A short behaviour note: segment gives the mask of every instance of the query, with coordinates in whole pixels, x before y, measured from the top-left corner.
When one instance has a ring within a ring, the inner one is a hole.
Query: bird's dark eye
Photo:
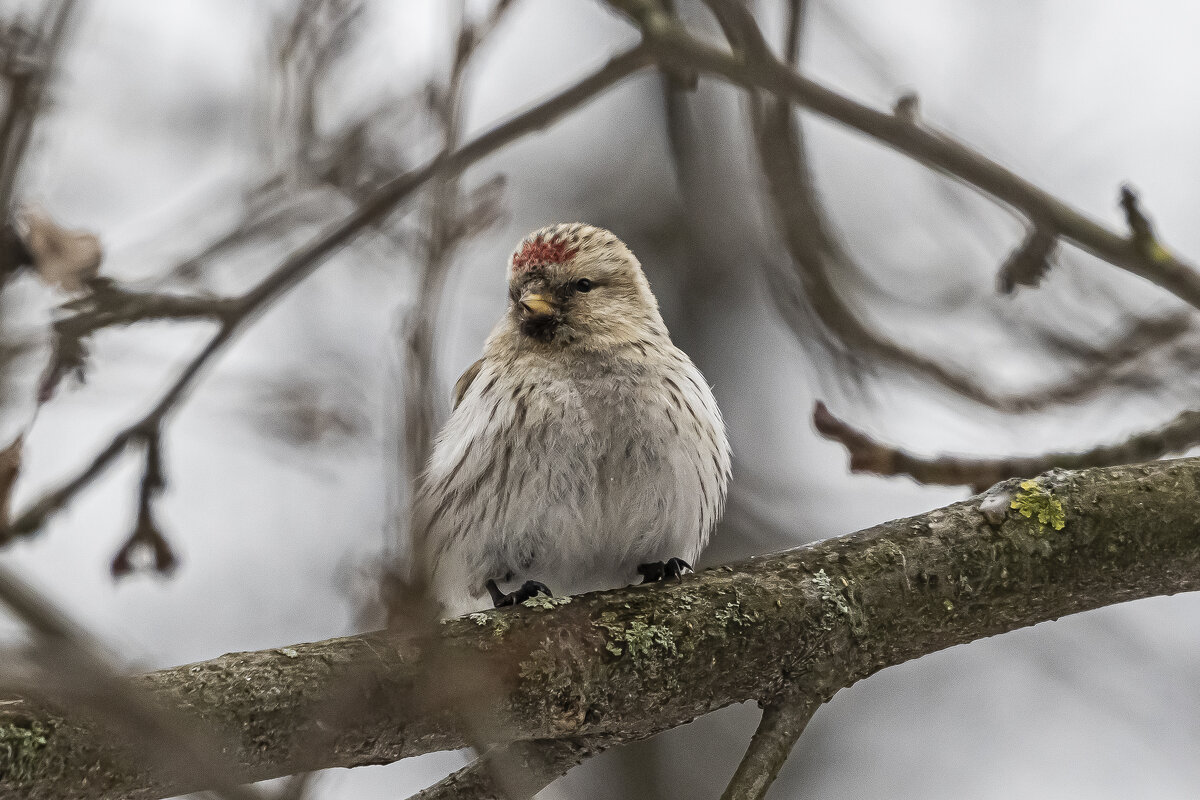
[[[575,282],[575,289],[580,292],[589,292],[593,287],[593,282],[586,278],[582,278]]]

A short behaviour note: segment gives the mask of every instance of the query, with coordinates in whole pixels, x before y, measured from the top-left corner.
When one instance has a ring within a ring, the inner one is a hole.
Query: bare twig
[[[188,364],[150,412],[138,421],[122,430],[93,459],[83,471],[59,487],[45,494],[8,526],[0,531],[0,545],[18,537],[28,536],[37,532],[49,516],[58,511],[110,465],[135,440],[161,435],[160,428],[165,417],[187,393],[208,362],[233,336],[238,322],[245,317],[238,317],[236,321],[226,323],[192,361]]]
[[[754,116],[756,145],[769,195],[793,268],[774,268],[769,272],[774,288],[771,295],[789,326],[803,339],[825,339],[828,349],[841,360],[860,365],[869,360],[892,364],[982,404],[1011,411],[1014,399],[993,392],[967,372],[937,361],[903,345],[870,325],[840,294],[834,279],[863,272],[841,245],[821,207],[806,158],[803,133],[790,105],[778,99],[767,99]],[[748,29],[753,22],[739,13],[740,29]],[[792,9],[799,14],[805,4],[795,4]],[[801,318],[817,318],[819,327]],[[798,34],[798,22],[792,28]]]
[[[87,339],[96,331],[104,328],[154,320],[210,320],[218,322],[228,321],[238,312],[240,301],[235,298],[221,298],[136,292],[123,289],[109,281],[97,279],[90,283],[91,291],[83,297],[65,304],[62,308],[70,313],[53,324],[53,344],[50,359],[44,371],[39,390],[39,402],[46,402],[51,398],[62,378],[72,372],[83,373],[88,351]]]
[[[14,440],[0,450],[0,525],[6,525],[9,519],[11,511],[11,497],[14,485],[20,473],[24,434],[17,436]]]
[[[0,218],[11,218],[13,196],[34,126],[45,104],[46,93],[62,50],[69,22],[76,7],[76,0],[59,0],[43,6],[41,22],[26,49],[14,43],[5,55],[4,73],[9,82],[6,113],[0,127]]]
[[[1200,411],[1185,411],[1161,428],[1134,435],[1122,442],[1075,453],[1052,453],[1036,456],[993,459],[980,459],[957,456],[922,457],[880,442],[831,414],[823,403],[816,403],[813,415],[814,426],[822,435],[843,445],[849,453],[851,471],[889,476],[906,475],[923,484],[962,485],[981,491],[1003,480],[1014,477],[1030,477],[1053,468],[1076,469],[1133,463],[1184,452],[1200,443]]]
[[[425,165],[388,181],[347,217],[287,257],[272,273],[254,288],[233,302],[218,332],[194,358],[147,416],[118,433],[79,475],[42,497],[0,534],[0,542],[35,533],[47,519],[108,466],[136,435],[157,427],[193,385],[212,357],[275,301],[319,267],[329,255],[353,239],[359,231],[387,216],[394,208],[435,177],[459,175],[467,167],[526,134],[545,127],[651,62],[648,50],[641,44],[611,59],[606,65],[562,92],[486,132],[452,152],[440,155]]]
[[[761,800],[777,776],[820,703],[816,698],[804,694],[794,697],[785,697],[769,702],[764,706],[761,720],[745,754],[723,795],[721,800]]]
[[[1161,341],[1160,332],[1175,340],[1188,326],[1149,321],[1134,326],[1127,336],[1075,357],[1082,361],[1067,379],[1056,385],[1013,392],[999,392],[978,377],[980,373],[929,357],[901,343],[863,318],[837,287],[847,276],[865,274],[837,239],[833,226],[824,213],[808,163],[802,124],[787,101],[761,97],[762,93],[752,88],[750,93],[754,136],[771,204],[790,258],[785,266],[767,265],[773,290],[770,294],[783,318],[802,341],[823,346],[835,361],[849,367],[854,375],[878,363],[892,365],[985,406],[1010,413],[1027,412],[1084,397],[1108,385],[1106,381],[1128,366],[1131,346],[1153,346]],[[726,0],[709,0],[734,50],[753,63],[773,58],[758,33],[752,16],[744,5]],[[1043,272],[1057,238],[1039,225],[1001,272],[1004,283],[1033,283]],[[789,2],[785,51],[787,64],[794,69],[800,56],[806,2]],[[672,113],[678,92],[668,92],[669,121],[680,116]],[[915,97],[897,113],[914,114]],[[685,140],[672,129],[672,143]],[[674,147],[677,162],[681,161],[679,145]]]
[[[412,796],[409,800],[520,800],[531,797],[583,761],[608,749],[610,742],[607,736],[539,740],[500,745],[491,748],[468,765],[435,784]],[[515,780],[505,791],[498,791],[492,776],[500,765],[517,769],[512,773]]]
[[[153,559],[153,568],[160,573],[170,573],[177,564],[177,558],[161,531],[155,517],[153,503],[155,499],[164,490],[166,481],[161,457],[161,430],[156,428],[144,435],[145,445],[145,464],[138,497],[137,516],[133,531],[112,560],[110,570],[114,578],[130,574],[136,567],[134,559],[141,551],[149,551]]]
[[[271,128],[282,133],[270,140],[292,151],[279,154],[274,160],[277,171],[285,176],[296,167],[312,165],[317,158],[318,144],[321,138],[318,132],[316,115],[317,95],[321,80],[335,61],[344,53],[353,27],[362,14],[363,6],[359,0],[301,0],[296,5],[286,30],[274,54],[277,85],[276,119]]]
[[[992,160],[947,135],[923,125],[914,125],[907,117],[872,109],[801,75],[766,52],[756,52],[750,58],[731,53],[700,40],[648,0],[609,0],[609,4],[631,16],[639,25],[660,62],[678,69],[689,69],[720,77],[744,88],[764,90],[863,133],[924,164],[975,189],[1056,232],[1061,237],[1106,262],[1158,285],[1192,306],[1200,309],[1200,273],[1161,247],[1149,255],[1132,239],[1109,229]]]
[[[1040,343],[1048,349],[1077,360],[1077,366],[1069,370],[1066,376],[1055,383],[1016,392],[994,395],[1003,402],[995,407],[1006,410],[1027,412],[1041,410],[1053,405],[1075,403],[1095,397],[1104,390],[1135,387],[1143,390],[1169,380],[1169,375],[1156,375],[1148,357],[1160,352],[1162,359],[1177,363],[1176,372],[1191,370],[1194,326],[1192,313],[1187,308],[1161,318],[1138,320],[1106,340],[1097,344],[1085,344],[1045,331],[1037,333]]]
[[[467,235],[476,232],[497,217],[496,211],[485,204],[476,209],[477,219],[469,221],[457,175],[450,175],[434,181],[426,211],[428,233],[425,240],[424,258],[417,280],[418,290],[401,323],[405,378],[402,382],[402,423],[404,435],[398,462],[403,465],[402,486],[413,487],[426,464],[432,447],[438,394],[436,387],[435,337],[443,293],[449,279],[455,254]],[[432,99],[441,137],[441,154],[450,154],[461,145],[461,121],[466,75],[473,57],[514,4],[507,2],[493,7],[489,15],[478,25],[462,19],[446,84]]]

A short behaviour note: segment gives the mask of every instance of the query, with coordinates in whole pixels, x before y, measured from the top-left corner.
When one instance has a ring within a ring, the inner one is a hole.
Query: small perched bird
[[[688,357],[672,343],[639,262],[623,242],[607,230],[575,222],[543,228],[524,238],[508,262],[508,309],[486,341],[483,357],[468,368],[455,385],[453,414],[438,437],[414,505],[414,556],[419,578],[429,587],[447,616],[520,602],[541,592],[569,594],[629,584],[641,573],[645,582],[679,574],[697,560],[723,510],[730,469],[730,452],[722,417],[707,382]]]

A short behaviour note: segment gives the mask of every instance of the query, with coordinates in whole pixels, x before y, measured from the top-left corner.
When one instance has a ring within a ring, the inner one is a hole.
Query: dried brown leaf
[[[68,229],[60,225],[43,210],[36,208],[26,208],[21,213],[21,221],[25,230],[25,243],[32,257],[37,274],[47,283],[68,291],[79,291],[90,280],[97,276],[103,255],[100,238],[90,231]]]

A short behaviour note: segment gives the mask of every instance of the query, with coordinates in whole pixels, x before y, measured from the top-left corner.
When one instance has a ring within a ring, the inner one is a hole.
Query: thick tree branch
[[[814,545],[704,572],[675,584],[634,587],[462,618],[443,624],[438,663],[460,663],[494,676],[504,692],[479,710],[517,740],[605,736],[614,744],[648,736],[735,702],[776,698],[786,691],[820,701],[880,669],[947,647],[1121,601],[1200,588],[1200,540],[1194,533],[1200,510],[1200,458],[1050,475],[1025,488],[1009,484],[958,504]],[[161,703],[208,723],[237,743],[229,754],[244,768],[243,779],[269,778],[307,769],[379,763],[465,745],[466,736],[443,699],[413,692],[427,683],[427,648],[410,638],[375,634],[224,657],[137,678]],[[196,786],[164,783],[123,765],[94,730],[19,700],[0,705],[0,793],[37,798],[144,798],[184,792]],[[353,719],[319,718],[314,712],[347,672],[370,671]],[[315,754],[299,745],[322,724],[339,732],[327,749]],[[1048,525],[1023,514],[1036,506],[1051,511]]]
[[[75,712],[103,721],[109,745],[122,748],[126,762],[135,752],[140,767],[169,781],[204,785],[227,800],[262,800],[259,791],[231,780],[229,766],[214,754],[220,752],[216,741],[207,741],[193,733],[194,719],[183,725],[179,714],[154,706],[130,680],[116,673],[105,655],[84,632],[11,572],[0,566],[0,602],[21,619],[35,636],[37,660],[49,666],[33,687],[39,695],[69,697]],[[10,772],[13,766],[10,761],[0,772]],[[12,733],[0,728],[0,736]]]

